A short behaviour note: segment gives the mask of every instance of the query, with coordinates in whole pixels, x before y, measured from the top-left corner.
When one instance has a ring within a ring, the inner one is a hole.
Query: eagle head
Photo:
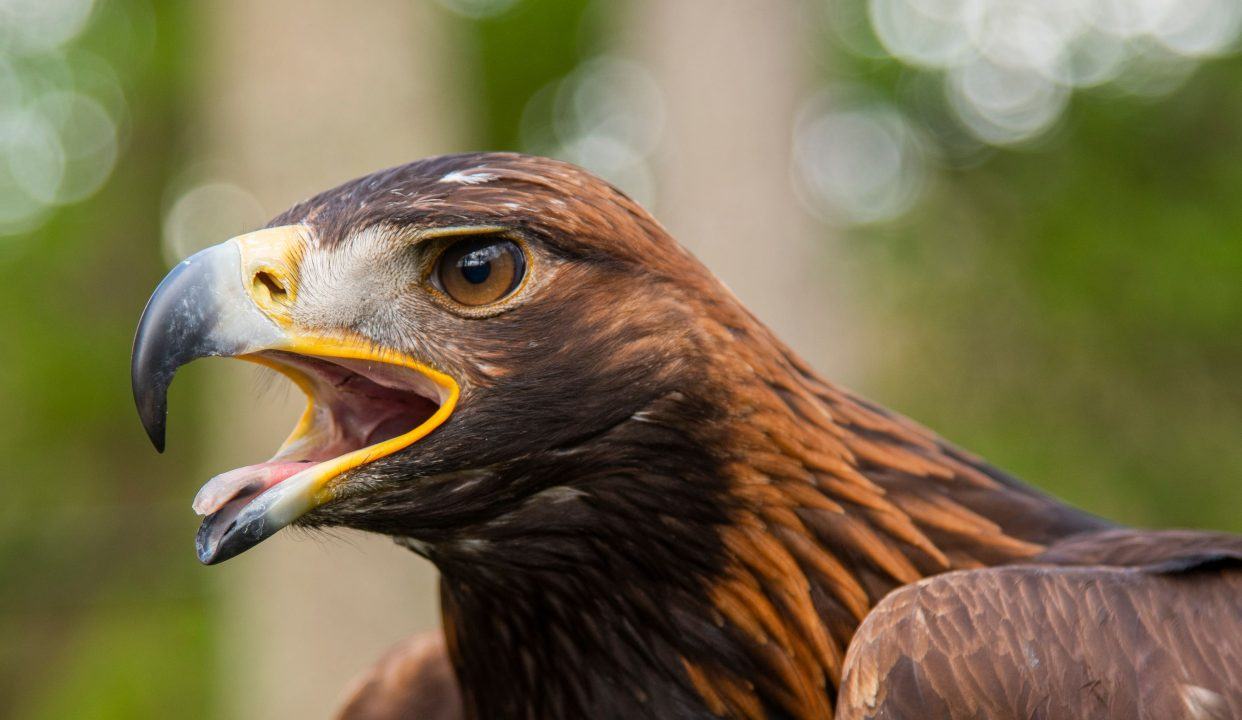
[[[702,436],[724,408],[711,367],[745,373],[745,358],[726,358],[720,350],[752,324],[730,295],[638,205],[614,187],[567,163],[514,154],[465,154],[427,159],[360,178],[298,204],[261,229],[204,250],[174,267],[154,293],[141,319],[133,349],[132,382],[143,424],[158,450],[163,447],[168,388],[178,367],[199,357],[229,356],[264,365],[290,378],[307,395],[307,409],[271,460],[217,475],[200,490],[194,508],[205,517],[196,542],[201,561],[214,564],[246,550],[288,525],[347,526],[391,535],[434,559],[447,559],[494,547],[517,551],[537,526],[543,537],[600,522],[590,503],[611,500],[639,515],[686,497],[712,523],[713,454]],[[692,483],[652,488],[662,463]]]

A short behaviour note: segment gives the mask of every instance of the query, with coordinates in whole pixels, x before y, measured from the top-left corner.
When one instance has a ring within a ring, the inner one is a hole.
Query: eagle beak
[[[206,564],[221,562],[247,550],[334,497],[333,483],[351,470],[408,447],[443,423],[451,415],[460,391],[453,378],[399,352],[377,347],[372,341],[350,333],[319,334],[300,327],[290,313],[297,296],[300,261],[309,243],[305,226],[293,225],[266,229],[238,237],[195,254],[175,267],[158,286],[141,316],[133,347],[131,377],[135,401],[144,428],[158,452],[164,449],[168,389],[178,368],[200,357],[235,357],[268,366],[289,377],[308,397],[307,407],[293,432],[270,461],[220,474],[202,488],[194,506],[205,517],[196,540],[199,559]]]

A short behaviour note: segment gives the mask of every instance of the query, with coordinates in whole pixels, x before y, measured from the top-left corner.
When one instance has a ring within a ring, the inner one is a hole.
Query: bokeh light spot
[[[90,0],[0,0],[0,235],[28,233],[49,217],[56,206],[79,202],[95,194],[109,178],[120,154],[120,120],[128,116],[127,100],[114,70],[101,57],[69,44],[81,35],[94,17],[95,3]]]
[[[31,105],[28,112],[39,116],[42,124],[52,129],[61,148],[61,161],[63,165],[60,181],[47,196],[39,196],[44,202],[58,204],[77,202],[95,193],[110,175],[117,156],[117,140],[115,124],[101,104],[89,97],[78,93],[65,92],[45,96]]]
[[[53,50],[72,40],[84,30],[91,15],[94,0],[0,0],[0,50],[15,54],[34,54]]]
[[[442,7],[456,14],[466,18],[476,20],[494,17],[501,15],[517,4],[518,0],[436,0]]]
[[[892,57],[917,68],[944,71],[945,92],[962,126],[979,140],[994,145],[1011,145],[1035,139],[1053,127],[1068,103],[1069,90],[1115,82],[1122,90],[1151,97],[1171,92],[1189,75],[1198,59],[1230,51],[1242,33],[1242,3],[1237,0],[865,0],[874,33]]]
[[[191,187],[178,195],[164,216],[162,247],[165,259],[171,266],[200,250],[261,226],[267,218],[262,206],[253,194],[239,185],[224,181],[205,181]]]
[[[1050,127],[1058,118],[1067,101],[1069,91],[1031,68],[1003,66],[982,59],[950,72],[948,88],[950,104],[968,129],[981,140],[996,145],[1010,145],[1034,138]]]
[[[802,198],[822,219],[835,224],[867,224],[891,220],[908,211],[917,200],[925,184],[927,173],[925,154],[921,141],[906,119],[891,105],[878,102],[836,102],[830,92],[812,98],[802,110],[795,130],[794,143],[795,178]]]
[[[533,96],[524,109],[521,124],[521,139],[524,150],[565,160],[581,166],[611,182],[648,207],[654,204],[655,187],[649,159],[656,150],[662,137],[665,111],[662,93],[648,71],[639,64],[618,57],[598,56],[583,63],[567,76],[544,87]]]

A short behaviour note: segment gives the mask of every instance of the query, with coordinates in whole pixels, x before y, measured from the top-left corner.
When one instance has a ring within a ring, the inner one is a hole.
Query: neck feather
[[[1054,502],[918,426],[821,380],[755,322],[720,329],[731,351],[714,355],[698,395],[672,391],[581,447],[525,461],[519,473],[551,479],[514,510],[438,544],[431,556],[441,567],[446,632],[469,709],[474,717],[829,717],[849,640],[869,609],[893,588],[939,572],[1023,561],[1057,538],[1101,526],[1100,521]]]

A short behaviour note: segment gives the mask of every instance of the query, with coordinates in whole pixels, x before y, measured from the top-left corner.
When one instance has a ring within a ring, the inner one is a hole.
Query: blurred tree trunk
[[[204,123],[202,156],[229,169],[230,180],[254,193],[270,217],[300,199],[356,176],[456,147],[459,103],[449,96],[453,52],[442,26],[443,17],[432,4],[387,0],[363,3],[287,0],[258,3],[230,0],[201,6],[207,34],[199,120]],[[385,539],[344,532],[322,540],[286,531],[255,550],[211,570],[223,599],[217,625],[222,636],[219,672],[222,716],[230,718],[328,718],[349,680],[405,634],[439,624],[434,570],[430,565]],[[255,377],[232,367],[216,402],[211,427],[219,429],[206,475],[267,457],[279,445],[304,401],[291,389],[285,400],[257,391]]]
[[[739,296],[740,300],[821,371],[835,379],[853,379],[860,359],[852,355],[858,344],[849,341],[844,271],[825,229],[815,223],[797,201],[791,181],[790,157],[795,116],[818,72],[809,49],[815,27],[808,22],[806,5],[792,0],[645,0],[632,6],[622,49],[648,68],[663,91],[667,114],[662,152],[656,164],[660,220]]]

